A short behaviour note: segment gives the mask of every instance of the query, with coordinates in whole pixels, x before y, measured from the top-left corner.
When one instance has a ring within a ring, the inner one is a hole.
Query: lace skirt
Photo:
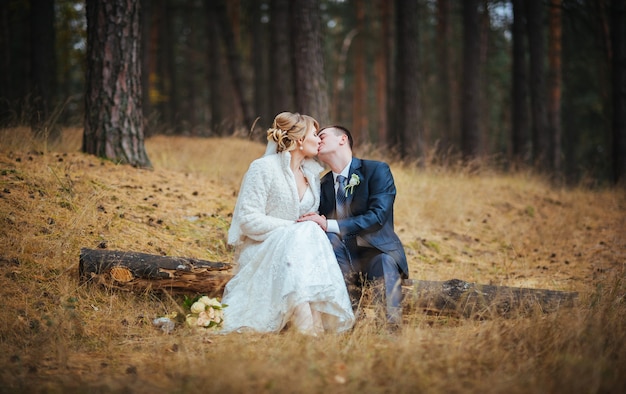
[[[312,222],[301,222],[275,230],[264,242],[247,241],[240,250],[238,256],[239,270],[226,286],[222,303],[228,305],[224,310],[224,323],[221,331],[225,333],[235,331],[278,332],[292,319],[295,309],[308,302],[311,310],[320,314],[325,331],[340,332],[350,329],[354,323],[354,316],[344,281],[333,251],[325,232]]]

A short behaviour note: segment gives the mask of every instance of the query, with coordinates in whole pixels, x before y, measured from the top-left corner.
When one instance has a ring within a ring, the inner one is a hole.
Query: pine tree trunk
[[[452,100],[452,96],[453,88],[452,84],[451,33],[450,10],[450,0],[437,0],[437,31],[436,42],[437,48],[438,70],[437,74],[440,88],[439,93],[439,105],[438,120],[437,124],[439,128],[440,147],[442,152],[446,152],[453,144],[453,140],[452,136],[454,107]]]
[[[151,167],[144,145],[141,82],[140,23],[139,0],[121,1],[88,0],[86,4],[87,16],[87,66],[85,104],[85,126],[82,151],[118,162],[140,167]]]
[[[365,9],[364,0],[355,0],[356,23],[357,35],[355,36],[354,51],[354,80],[352,104],[352,134],[356,144],[360,144],[365,142],[369,142],[367,104],[367,90],[365,41],[367,33],[365,18]]]
[[[289,0],[270,0],[270,45],[269,74],[270,80],[268,94],[270,102],[270,124],[277,114],[284,111],[289,111],[295,106],[294,91],[294,73],[292,61],[291,32],[291,21],[289,7]]]
[[[528,99],[528,90],[527,69],[525,45],[526,32],[525,23],[525,12],[523,6],[523,0],[513,0],[513,21],[512,34],[513,38],[512,93],[512,120],[511,143],[512,157],[514,162],[525,162],[529,159],[531,144],[529,123]]]
[[[622,0],[612,0],[611,5],[612,80],[612,85],[613,119],[612,123],[613,131],[613,176],[615,183],[619,184],[623,187],[626,187],[626,22],[626,6]]]
[[[378,49],[375,62],[377,117],[377,146],[382,147],[387,146],[389,124],[388,120],[390,79],[389,78],[389,67],[393,42],[393,37],[391,29],[392,19],[392,8],[393,2],[386,0],[378,0],[379,17],[381,21],[381,25]]]
[[[198,124],[199,126],[198,111],[201,106],[199,100],[201,93],[198,92],[199,84],[198,75],[201,71],[201,63],[195,55],[198,48],[199,34],[198,30],[199,24],[197,23],[198,17],[198,8],[192,4],[184,8],[183,15],[185,20],[189,21],[189,25],[187,37],[187,47],[182,51],[184,62],[180,67],[189,71],[185,73],[184,79],[187,95],[182,101],[184,110],[181,113],[182,120],[186,122],[185,135],[199,136]]]
[[[551,166],[554,170],[557,176],[561,170],[561,140],[562,136],[561,121],[561,98],[562,74],[561,70],[562,36],[562,22],[561,13],[562,0],[551,0],[550,4],[549,19],[549,74],[548,85],[549,89],[548,102],[548,116],[549,134],[551,137],[551,153],[549,156],[551,159]]]
[[[414,1],[397,0],[395,3],[397,23],[397,47],[395,84],[395,131],[394,146],[403,158],[420,158],[424,152],[423,130],[421,116],[421,100],[419,88],[419,80],[418,21],[418,4]]]
[[[175,38],[175,21],[178,16],[178,10],[167,0],[161,0],[162,4],[162,19],[163,23],[162,28],[162,42],[163,48],[161,58],[161,63],[163,80],[162,80],[164,96],[162,112],[167,126],[176,133],[180,131],[179,127],[180,101],[179,87],[180,83],[177,72],[176,61],[177,56]]]
[[[542,0],[526,0],[527,27],[529,42],[530,66],[530,91],[532,123],[532,138],[533,160],[539,169],[547,170],[551,170],[551,155],[549,130],[547,126],[547,114],[546,110],[547,106],[545,95],[544,59],[545,54],[544,45],[543,4]]]
[[[205,2],[205,13],[207,21],[206,25],[207,47],[207,81],[209,96],[210,119],[209,123],[212,134],[220,136],[223,135],[223,131],[222,124],[224,119],[222,105],[224,99],[220,87],[223,74],[221,56],[222,52],[220,43],[219,30],[217,20],[217,13],[214,7],[215,2]]]
[[[322,124],[327,124],[329,120],[329,109],[327,85],[324,69],[324,57],[321,45],[321,21],[319,0],[293,0],[291,3],[293,20],[292,29],[292,43],[295,71],[295,97],[296,111],[312,116]]]
[[[220,34],[224,44],[228,56],[226,56],[234,94],[242,114],[243,118],[243,128],[248,131],[254,123],[254,119],[250,105],[244,93],[244,82],[242,70],[241,59],[237,50],[237,42],[235,39],[235,32],[229,23],[230,19],[228,16],[225,0],[217,0],[216,5],[217,17],[220,28]]]
[[[462,154],[467,159],[475,158],[480,155],[481,139],[481,132],[479,128],[479,119],[480,97],[479,88],[480,42],[478,0],[465,0],[463,4],[463,81],[462,104],[461,145]]]
[[[31,80],[32,84],[31,97],[33,104],[33,112],[31,116],[31,126],[35,132],[43,137],[49,142],[59,141],[61,134],[61,129],[56,124],[53,117],[56,95],[56,61],[55,30],[54,23],[55,17],[53,0],[31,0],[30,8],[31,14]]]
[[[143,119],[147,120],[151,117],[152,109],[150,94],[151,84],[150,77],[154,70],[154,45],[157,43],[152,40],[154,30],[152,6],[152,0],[141,0],[141,40],[142,44],[141,49],[141,56],[142,72],[141,76],[142,96],[142,107]],[[146,138],[150,136],[151,132],[150,128],[144,127],[144,135]]]
[[[23,1],[17,2],[0,1],[0,58],[0,98],[0,126],[13,126],[20,121],[21,114],[30,110],[24,100],[29,94],[31,74],[31,59],[29,58],[30,46],[29,36],[30,32],[30,22],[29,4]]]
[[[175,7],[171,5],[169,0],[161,0],[163,5],[163,35],[162,39],[163,47],[162,63],[163,73],[163,90],[166,98],[163,102],[164,106],[163,111],[164,117],[168,126],[176,132],[178,128],[178,118],[180,111],[180,98],[178,86],[180,82],[177,75],[175,62],[177,54],[175,48],[175,35],[174,22],[178,12]]]
[[[4,1],[0,1],[0,96],[8,99],[12,96],[11,91],[11,74],[10,70],[11,58],[10,41],[9,10],[8,4]],[[9,106],[7,100],[0,100],[0,126],[3,126],[8,123],[8,116],[10,113]]]
[[[261,5],[256,1],[250,1],[248,7],[250,10],[251,24],[250,39],[252,43],[251,54],[251,59],[253,71],[254,99],[253,112],[254,116],[260,118],[257,123],[259,130],[255,135],[256,140],[266,141],[266,137],[265,133],[260,131],[270,128],[273,117],[269,110],[269,100],[267,100],[267,96],[270,91],[267,85],[268,78],[267,71],[267,60],[268,56],[267,39],[267,32],[266,25],[262,23]]]
[[[488,95],[490,85],[489,74],[484,72],[487,68],[489,45],[490,42],[489,37],[491,26],[491,16],[489,11],[488,0],[482,0],[482,5],[479,9],[479,38],[479,61],[477,78],[478,80],[478,129],[480,132],[478,152],[481,153],[488,152],[493,140],[497,141],[499,132],[499,128],[492,131],[489,113],[492,112],[491,107],[491,103],[492,97]]]
[[[349,116],[351,111],[346,109],[347,105],[345,104],[348,100],[345,99],[344,93],[346,82],[346,65],[348,61],[348,55],[354,39],[358,32],[356,28],[354,28],[346,34],[342,42],[341,50],[337,57],[337,71],[335,80],[333,84],[332,103],[331,117],[335,123],[348,123]]]

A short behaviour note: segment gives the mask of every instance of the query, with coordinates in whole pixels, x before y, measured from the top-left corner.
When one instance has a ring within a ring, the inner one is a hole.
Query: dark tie
[[[337,206],[337,218],[340,219],[346,217],[346,197],[345,193],[346,179],[343,175],[338,175],[337,180],[338,186],[336,194]]]

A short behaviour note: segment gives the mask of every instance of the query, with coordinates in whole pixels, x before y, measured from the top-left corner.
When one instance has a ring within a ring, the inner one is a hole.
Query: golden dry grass
[[[80,129],[65,130],[62,145],[44,146],[24,130],[0,130],[0,285],[3,304],[0,316],[0,392],[152,392],[383,393],[441,393],[470,392],[493,393],[619,393],[626,387],[626,315],[624,266],[626,259],[626,197],[622,190],[589,190],[582,188],[554,188],[532,173],[500,174],[487,168],[472,171],[431,166],[422,168],[391,162],[397,186],[396,226],[407,251],[412,278],[428,280],[462,279],[473,282],[580,292],[579,306],[549,314],[478,320],[429,315],[418,312],[407,315],[403,332],[389,336],[366,319],[347,335],[329,335],[313,339],[289,332],[273,335],[205,335],[180,326],[168,336],[152,326],[151,319],[179,309],[182,299],[176,296],[117,292],[79,283],[77,272],[80,247],[118,249],[232,262],[232,251],[224,243],[240,180],[250,161],[263,153],[263,145],[236,139],[196,139],[177,137],[155,137],[145,142],[155,170],[142,170],[119,165],[80,153]]]

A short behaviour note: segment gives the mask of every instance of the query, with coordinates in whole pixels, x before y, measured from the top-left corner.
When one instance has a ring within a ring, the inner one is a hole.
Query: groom
[[[321,179],[320,215],[309,219],[316,221],[327,233],[333,247],[348,288],[365,285],[364,281],[373,283],[378,292],[375,298],[384,300],[387,322],[391,327],[400,327],[402,320],[401,302],[402,298],[401,280],[408,277],[408,268],[405,253],[400,240],[394,231],[393,207],[396,191],[394,181],[389,166],[384,162],[357,159],[352,156],[353,139],[350,132],[342,126],[329,126],[321,129],[318,134],[321,140],[318,151],[318,158],[332,169]],[[350,292],[354,304],[359,303]]]

